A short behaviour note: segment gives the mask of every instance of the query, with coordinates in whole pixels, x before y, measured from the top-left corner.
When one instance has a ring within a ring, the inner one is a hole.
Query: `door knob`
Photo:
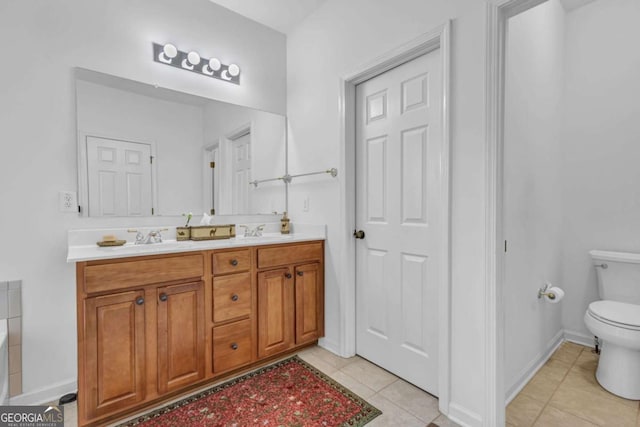
[[[289,279],[292,277],[291,273],[287,272],[286,274],[285,272],[285,276],[288,280]]]
[[[232,266],[236,266],[238,265],[238,261],[236,259],[232,259],[230,262],[230,263]]]
[[[353,236],[357,239],[364,239],[365,237],[365,232],[362,230],[354,230]]]
[[[239,297],[237,294],[233,294],[231,298],[232,301],[238,301]]]
[[[302,271],[297,271],[297,275],[299,276],[303,276],[304,274],[304,272]]]
[[[168,297],[167,294],[163,293],[161,293],[159,297],[160,301],[167,301]]]
[[[135,302],[136,302],[137,305],[143,305],[144,303],[144,298],[142,297],[138,297]]]

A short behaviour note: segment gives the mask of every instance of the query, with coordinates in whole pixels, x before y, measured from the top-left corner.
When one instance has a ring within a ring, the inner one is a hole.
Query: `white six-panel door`
[[[87,170],[89,193],[89,216],[152,216],[151,148],[149,144],[131,142],[92,136],[86,136]]]
[[[251,134],[247,133],[232,141],[232,186],[233,190],[232,209],[233,214],[246,214],[250,212],[249,199],[249,183],[251,179]]]
[[[441,194],[442,93],[440,51],[436,50],[388,71],[356,86],[356,226],[365,232],[365,238],[356,242],[356,300],[357,322],[356,345],[357,353],[434,395],[438,395],[438,300],[439,262]]]

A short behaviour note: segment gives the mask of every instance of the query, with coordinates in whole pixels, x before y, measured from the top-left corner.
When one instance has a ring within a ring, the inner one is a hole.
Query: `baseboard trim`
[[[337,355],[344,357],[345,356],[342,356],[340,351],[340,347],[337,342],[334,341],[326,338],[321,338],[318,342],[318,346],[319,346]],[[351,356],[346,356],[349,357]]]
[[[547,350],[542,352],[531,362],[525,367],[519,376],[519,380],[507,390],[507,398],[505,404],[505,406],[509,404],[533,377],[537,372],[547,361],[561,344],[566,336],[566,331],[560,330],[549,342],[547,346]]]
[[[483,423],[481,416],[455,403],[451,402],[449,405],[449,412],[447,415],[448,418],[463,427],[482,427]]]
[[[63,395],[69,393],[75,393],[77,390],[77,383],[76,379],[71,381],[59,382],[48,387],[39,389],[31,392],[21,394],[10,398],[9,401],[9,405],[15,406],[16,405],[39,405],[51,402],[56,401]]]
[[[585,334],[580,332],[565,330],[564,333],[564,339],[571,342],[589,347],[594,347],[594,336]]]

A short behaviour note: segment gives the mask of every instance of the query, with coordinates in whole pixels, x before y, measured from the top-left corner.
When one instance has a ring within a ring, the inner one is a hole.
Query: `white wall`
[[[66,229],[157,224],[167,224],[167,218],[106,221],[58,212],[58,191],[77,189],[75,102],[73,67],[81,67],[181,91],[284,114],[286,105],[285,36],[239,16],[206,0],[141,0],[133,2],[125,0],[94,1],[78,0],[5,0],[0,3],[0,48],[4,59],[0,68],[0,204],[0,276],[2,280],[23,279],[23,391],[35,398],[55,398],[42,390],[56,385],[68,392],[76,377],[75,266],[66,263]],[[183,49],[198,49],[205,58],[215,54],[224,62],[237,62],[242,69],[240,87],[152,62],[151,41],[171,41]],[[176,218],[174,224],[182,223],[182,218]]]
[[[484,378],[484,339],[485,215],[484,113],[485,57],[485,3],[477,0],[376,0],[329,0],[287,36],[287,68],[289,137],[289,170],[291,174],[339,167],[341,147],[339,129],[339,79],[376,57],[452,19],[452,159],[452,322],[451,367],[452,371],[451,410],[461,419],[470,424],[479,425],[483,410]],[[340,330],[340,319],[349,308],[340,300],[343,273],[341,267],[345,249],[341,244],[346,226],[341,220],[340,183],[344,171],[340,171],[337,179],[321,176],[295,181],[290,187],[290,208],[292,221],[328,223],[328,234],[326,268],[326,338],[322,344],[340,350],[345,331]],[[309,212],[303,210],[304,197],[309,197]]]
[[[132,141],[140,141],[153,144],[156,150],[154,161],[156,172],[154,179],[157,184],[157,215],[179,215],[183,212],[201,213],[204,209],[203,204],[202,172],[203,166],[202,155],[204,138],[203,107],[159,99],[113,88],[77,79],[76,83],[77,99],[77,125],[81,139],[80,143],[85,144],[83,135],[94,135]]]
[[[558,0],[551,0],[508,20],[506,55],[505,120],[504,149],[504,216],[505,238],[509,243],[505,259],[504,300],[505,320],[505,390],[508,398],[553,347],[562,335],[561,309],[568,301],[553,305],[537,298],[537,291],[548,281],[562,287],[562,199],[561,172],[564,77],[564,9]]]
[[[596,275],[587,251],[594,249],[640,252],[640,78],[640,50],[637,45],[640,38],[640,3],[636,0],[600,0],[567,14],[566,108],[563,175],[565,204],[563,230],[564,251],[563,260],[563,282],[567,292],[563,309],[563,324],[568,331],[592,338],[582,321],[589,302],[598,299]]]

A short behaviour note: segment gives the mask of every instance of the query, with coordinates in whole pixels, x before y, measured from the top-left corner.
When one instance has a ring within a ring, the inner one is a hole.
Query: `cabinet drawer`
[[[252,361],[252,343],[251,320],[247,319],[230,324],[213,328],[213,369],[216,373],[225,371],[245,365]]]
[[[213,320],[215,323],[251,315],[251,276],[248,272],[213,278]]]
[[[218,275],[246,271],[250,270],[251,264],[251,260],[250,249],[242,249],[233,251],[215,252],[212,257],[213,267],[213,274]]]
[[[90,293],[107,291],[136,286],[140,286],[177,280],[202,277],[204,273],[204,261],[202,253],[193,255],[177,256],[172,257],[136,260],[104,264],[88,265],[84,270],[85,292]]]
[[[323,249],[321,241],[316,243],[291,245],[267,248],[262,249],[258,249],[258,268],[265,268],[316,260],[321,260],[323,255]]]

